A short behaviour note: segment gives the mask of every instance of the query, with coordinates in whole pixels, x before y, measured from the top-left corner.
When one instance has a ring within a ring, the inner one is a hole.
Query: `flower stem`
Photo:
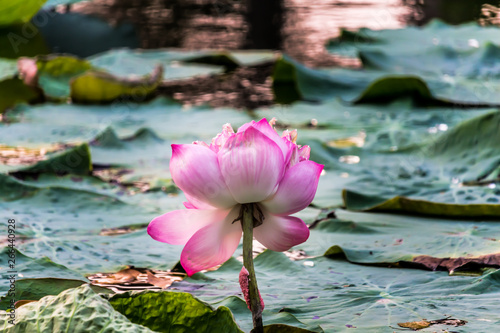
[[[243,215],[241,221],[243,232],[243,260],[245,268],[248,270],[249,276],[249,289],[250,305],[254,328],[252,332],[255,333],[263,333],[262,310],[260,298],[253,262],[253,239],[254,217],[253,213],[254,211],[254,204],[250,203],[243,206]]]

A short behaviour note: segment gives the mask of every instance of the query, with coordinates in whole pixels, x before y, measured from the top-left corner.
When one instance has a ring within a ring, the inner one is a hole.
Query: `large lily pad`
[[[343,188],[347,189],[345,198],[352,198],[351,193],[361,193],[355,198],[365,198],[356,204],[353,200],[344,201],[348,208],[356,210],[373,207],[396,196],[402,196],[424,203],[406,211],[420,214],[457,216],[498,216],[498,202],[496,184],[499,154],[495,145],[498,129],[498,113],[487,109],[469,110],[446,108],[436,109],[416,108],[406,101],[399,101],[386,106],[348,106],[336,100],[318,105],[298,103],[290,107],[281,106],[257,112],[259,116],[276,117],[289,127],[310,127],[299,130],[298,143],[311,145],[311,159],[325,165],[326,174],[322,176],[314,203],[321,207],[342,205],[341,193]],[[405,211],[400,204],[393,209]],[[437,210],[439,205],[449,208]]]
[[[353,191],[343,190],[343,199],[346,207],[351,210],[368,211],[403,212],[415,214],[420,214],[436,216],[443,216],[467,218],[480,216],[485,217],[496,217],[500,216],[500,206],[496,197],[496,193],[486,199],[486,203],[462,203],[464,204],[434,202],[426,200],[422,200],[414,199],[402,196],[398,196],[388,199],[378,197],[371,195],[367,196]],[[464,192],[462,194],[470,193],[471,191]],[[472,197],[468,200],[474,200]]]
[[[96,67],[104,69],[115,75],[121,76],[128,75],[143,75],[152,71],[156,66],[161,65],[165,67],[165,80],[183,79],[199,75],[205,75],[219,73],[222,71],[222,67],[218,66],[197,64],[181,63],[178,61],[193,59],[200,54],[196,52],[182,52],[169,50],[157,51],[120,49],[122,50],[114,50],[92,56],[88,60]]]
[[[486,27],[479,26],[477,23],[468,23],[457,26],[453,25],[449,25],[439,20],[434,20],[423,27],[409,27],[402,29],[396,29],[374,30],[363,28],[357,31],[343,30],[339,38],[332,40],[327,47],[331,53],[335,53],[355,55],[355,52],[361,49],[379,50],[382,48],[393,50],[393,54],[426,54],[430,50],[434,50],[445,47],[459,51],[471,51],[489,43],[500,44],[500,39],[498,34],[499,28],[494,26]]]
[[[275,53],[270,51],[262,50],[230,51],[211,50],[201,51],[182,51],[167,48],[167,49],[148,50],[138,49],[124,49],[114,50],[95,55],[89,58],[90,62],[97,67],[103,68],[117,75],[127,75],[131,74],[140,75],[146,73],[159,64],[165,66],[165,79],[170,80],[183,79],[195,76],[221,73],[223,69],[230,70],[241,66],[250,65],[267,61],[271,61],[275,59]]]
[[[273,75],[273,90],[277,101],[287,103],[300,99],[308,101],[318,101],[332,99],[339,96],[345,99],[351,100],[356,98],[369,84],[373,80],[383,77],[386,74],[382,72],[367,72],[343,69],[338,69],[327,71],[323,71],[309,68],[299,63],[285,55],[277,60]]]
[[[143,326],[131,323],[126,317],[114,310],[111,305],[97,294],[88,286],[85,285],[81,287],[73,289],[69,289],[56,296],[46,296],[39,301],[30,303],[23,306],[16,310],[16,316],[15,325],[10,324],[7,320],[7,314],[2,314],[4,324],[2,326],[3,331],[8,333],[44,331],[51,332],[73,332],[77,333],[107,331],[108,332],[145,332],[154,332]]]
[[[37,301],[43,297],[50,295],[57,295],[65,290],[78,287],[88,282],[85,281],[70,279],[54,278],[39,278],[35,279],[21,279],[16,281],[16,288],[15,299],[19,301]],[[0,309],[4,310],[8,308],[10,304],[10,297],[6,296],[0,298]],[[89,286],[97,293],[102,293],[107,294],[112,293],[111,290],[93,285]]]
[[[17,173],[30,174],[48,173],[55,174],[65,174],[86,175],[90,173],[92,169],[91,158],[89,148],[87,144],[83,144],[81,145],[62,152],[47,156],[47,159],[30,166],[16,170]]]
[[[169,171],[170,143],[209,142],[227,121],[236,127],[253,119],[278,117],[277,127],[298,130],[298,143],[311,145],[311,159],[326,166],[313,205],[297,215],[312,226],[310,239],[287,254],[299,261],[292,261],[281,254],[267,251],[256,258],[257,277],[266,306],[264,314],[265,330],[392,332],[398,327],[423,327],[422,331],[487,332],[500,325],[498,313],[499,221],[500,212],[498,184],[500,159],[498,149],[500,118],[498,111],[483,108],[467,109],[457,103],[479,106],[496,103],[498,96],[483,95],[479,88],[492,86],[495,93],[498,47],[486,41],[496,41],[496,34],[470,27],[451,28],[437,25],[424,28],[448,38],[468,38],[466,45],[437,45],[424,38],[424,50],[415,50],[415,41],[397,41],[403,31],[364,36],[358,40],[365,69],[310,69],[285,56],[275,64],[274,86],[278,101],[291,101],[297,98],[322,104],[298,103],[288,106],[279,105],[250,113],[231,109],[189,108],[164,98],[146,101],[161,79],[155,80],[146,94],[112,92],[100,88],[95,94],[82,84],[72,101],[113,103],[106,105],[53,104],[19,105],[1,116],[0,207],[3,219],[16,219],[18,269],[21,298],[36,298],[84,283],[89,273],[115,272],[126,265],[167,270],[177,264],[183,247],[156,242],[146,233],[146,225],[156,216],[183,207],[184,195],[174,187]],[[215,271],[202,272],[174,285],[170,289],[188,292],[220,309],[214,311],[187,294],[170,291],[117,296],[110,301],[129,318],[119,317],[104,299],[97,298],[84,287],[66,291],[58,296],[21,306],[18,317],[25,324],[5,330],[30,330],[33,321],[63,325],[45,330],[107,329],[116,331],[167,330],[178,315],[178,329],[200,330],[205,318],[222,313],[223,321],[237,331],[228,309],[245,332],[252,328],[251,317],[238,284],[240,246],[229,261]],[[166,80],[227,71],[245,64],[271,59],[271,52],[239,54],[230,52],[118,49],[81,60],[70,57],[39,57],[39,82],[48,97],[64,98],[70,94],[69,82],[83,79],[130,87],[129,83],[150,83],[136,77],[152,73],[157,64],[164,66]],[[56,37],[49,43],[85,57],[103,50],[96,39],[95,46],[58,44]],[[3,61],[1,79],[14,80],[17,72],[13,61]],[[56,314],[76,311],[75,328],[53,314],[52,301],[58,304]],[[54,15],[54,22],[61,19],[78,19],[78,15]],[[204,314],[200,317],[191,318],[193,304]],[[55,289],[54,278],[78,280],[59,284]],[[7,278],[0,283],[2,295],[9,289]],[[406,43],[422,60],[403,50]],[[100,325],[103,312],[109,327],[85,326]],[[420,28],[411,33],[415,40],[422,37]],[[123,27],[117,27],[125,36],[132,32]],[[90,27],[105,27],[97,19]],[[72,28],[77,29],[84,20],[76,21]],[[95,316],[97,320],[89,324],[86,319]],[[467,35],[470,28],[479,36]],[[383,43],[395,50],[380,48]],[[383,210],[398,214],[374,213]]]
[[[0,58],[0,80],[11,78],[17,75],[18,71],[17,64],[17,60]]]
[[[359,103],[373,102],[384,103],[404,97],[411,97],[417,102],[431,106],[462,105],[477,107],[500,104],[498,89],[498,84],[480,77],[469,79],[451,79],[446,76],[427,76],[410,71],[404,72],[387,71],[376,69],[351,70],[338,68],[330,69],[316,69],[308,68],[285,56],[278,60],[273,75],[273,90],[277,101],[283,103],[292,102],[299,99],[309,101],[323,101],[339,97],[347,101]]]
[[[210,141],[222,129],[221,124],[230,122],[235,128],[252,119],[247,113],[233,109],[218,109],[214,110],[204,107],[183,108],[180,104],[166,98],[161,97],[146,103],[137,103],[129,100],[119,101],[107,106],[60,105],[50,104],[28,107],[20,105],[5,117],[10,123],[0,123],[0,128],[5,135],[4,144],[11,146],[38,147],[49,147],[56,143],[90,142],[109,127],[121,138],[133,136],[140,128],[148,128],[162,139],[175,141],[175,143],[190,143],[196,140]]]
[[[498,271],[492,271],[483,277],[456,276],[450,277],[447,273],[402,269],[390,269],[370,266],[354,265],[341,260],[333,260],[323,257],[294,262],[286,258],[283,254],[267,251],[257,257],[255,261],[258,282],[266,307],[263,314],[264,323],[275,322],[277,316],[289,313],[308,326],[319,325],[326,331],[350,332],[355,331],[364,332],[368,331],[393,332],[398,323],[417,321],[424,319],[432,320],[450,317],[467,321],[466,325],[462,327],[435,326],[421,331],[426,332],[434,332],[438,329],[451,329],[456,332],[487,331],[493,329],[500,320],[494,309],[498,306]],[[196,296],[210,303],[215,303],[222,297],[241,295],[236,277],[242,264],[234,260],[230,260],[217,271],[195,275],[191,278],[174,284],[172,288],[189,291]],[[249,330],[251,324],[248,319],[249,312],[240,312],[234,302],[226,304],[234,313],[237,323],[244,329]]]
[[[102,133],[92,142],[91,149],[94,162],[101,165],[115,168],[126,171],[118,176],[119,182],[128,184],[140,182],[148,183],[154,188],[158,188],[171,185],[169,165],[170,157],[170,142],[159,138],[155,133],[148,129],[141,129],[132,136],[124,139],[119,139],[114,131],[110,128]]]
[[[497,88],[498,84],[499,66],[498,59],[499,49],[497,45],[499,41],[497,27],[481,27],[475,24],[466,24],[459,26],[451,26],[438,21],[434,21],[422,28],[412,27],[395,30],[376,30],[362,29],[356,32],[346,32],[338,39],[330,43],[329,48],[330,52],[353,55],[357,53],[362,61],[364,68],[377,71],[382,71],[388,74],[407,75],[417,75],[426,82],[436,97],[457,102],[495,104],[499,103]]]
[[[310,239],[305,243],[296,247],[305,251],[307,255],[314,256],[326,254],[330,256],[343,255],[350,261],[356,263],[385,265],[410,264],[418,261],[420,257],[425,256],[436,258],[479,258],[483,256],[498,256],[500,232],[498,231],[500,223],[491,221],[461,221],[431,218],[369,213],[356,213],[343,210],[336,210],[337,219],[326,219],[312,229]],[[473,271],[481,267],[495,266],[494,261],[483,260],[469,269]],[[457,262],[456,266],[449,270],[467,270],[466,261]],[[421,268],[434,269],[434,267],[416,264],[411,266]]]
[[[40,257],[36,258],[30,257],[17,250],[16,249],[15,257],[16,263],[17,279],[24,278],[29,278],[48,277],[57,278],[74,279],[86,281],[85,277],[81,274],[53,261],[46,257]],[[0,293],[3,297],[9,289],[10,285],[9,279],[8,268],[6,261],[1,261],[6,263],[0,269],[2,277],[0,284]],[[2,258],[8,258],[9,248],[4,245],[1,252]],[[4,239],[1,244],[5,244]]]
[[[45,95],[56,98],[70,97],[70,80],[82,74],[91,69],[91,64],[84,60],[69,56],[46,56],[37,58],[37,63],[39,79],[38,80],[39,85],[44,91]]]
[[[448,101],[439,99],[434,96],[425,82],[419,78],[412,75],[397,75],[380,71],[338,69],[315,69],[309,68],[293,60],[285,55],[277,61],[273,75],[273,89],[277,102],[288,103],[296,100],[315,101],[322,101],[340,97],[345,100],[359,103],[374,102],[389,102],[400,98],[411,97],[420,102],[431,105],[446,105]]]
[[[48,257],[51,262],[63,265],[81,274],[115,271],[126,265],[145,266],[166,269],[173,267],[179,259],[181,247],[158,243],[151,239],[144,228],[150,220],[166,211],[182,208],[183,196],[170,196],[155,193],[152,198],[142,197],[136,201],[135,196],[126,194],[120,189],[99,189],[106,183],[87,182],[77,178],[71,179],[65,178],[58,183],[53,179],[42,180],[42,185],[32,181],[27,183],[14,180],[5,175],[2,185],[5,196],[0,203],[3,219],[16,219],[17,237],[24,239],[15,246],[25,255],[34,258]],[[35,270],[26,277],[51,277],[50,272],[44,273]],[[114,236],[109,230],[115,228],[124,228],[130,232]],[[145,245],[150,250],[144,251]]]
[[[148,75],[138,78],[119,78],[106,72],[94,71],[90,71],[75,78],[70,82],[72,100],[76,102],[93,103],[111,102],[120,98],[125,99],[136,99],[140,101],[148,98],[157,88],[163,77],[163,67],[158,66]]]
[[[415,161],[415,165],[409,166],[399,165],[398,177],[391,177],[392,184],[398,193],[414,201],[403,198],[397,198],[383,204],[381,198],[390,198],[380,190],[381,196],[369,199],[373,200],[371,204],[366,201],[358,209],[365,205],[366,209],[381,205],[380,209],[408,211],[434,215],[465,216],[498,216],[498,195],[495,182],[498,177],[498,167],[500,162],[495,139],[498,133],[498,112],[485,114],[463,122],[437,138],[429,144],[407,156],[406,159]],[[346,192],[344,197],[351,207],[356,200],[349,200],[349,194],[356,190],[348,186],[350,192]],[[409,179],[414,185],[405,189],[402,187]],[[373,191],[365,190],[366,194],[373,195]],[[431,205],[428,201],[445,205]],[[420,184],[421,189],[417,190],[416,184]],[[405,159],[400,154],[397,159]],[[480,152],[476,151],[480,146]],[[372,167],[376,162],[372,161]],[[364,197],[358,196],[358,200]]]

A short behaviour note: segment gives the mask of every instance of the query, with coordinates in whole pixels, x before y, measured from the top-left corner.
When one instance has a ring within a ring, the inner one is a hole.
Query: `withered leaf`
[[[430,326],[435,325],[447,325],[456,327],[466,325],[467,321],[457,319],[449,318],[446,318],[442,319],[428,321],[424,319],[420,321],[410,322],[398,323],[398,326],[411,329],[415,331],[430,327]]]
[[[168,276],[159,277],[152,273],[152,272],[148,271],[147,274],[147,282],[157,287],[159,287],[163,289],[169,287],[173,282],[177,281],[181,281],[185,275],[186,274],[173,273],[166,275]]]
[[[418,256],[413,259],[413,262],[423,265],[428,268],[432,270],[446,270],[450,272],[457,270],[462,270],[474,268],[489,267],[496,268],[500,268],[500,252],[495,254],[490,254],[477,257],[465,258],[467,257],[449,258],[438,258],[426,255]]]

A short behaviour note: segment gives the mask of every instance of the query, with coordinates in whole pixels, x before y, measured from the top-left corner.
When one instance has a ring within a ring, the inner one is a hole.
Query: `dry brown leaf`
[[[467,258],[466,257],[450,258],[438,258],[425,255],[415,257],[413,260],[414,263],[420,264],[430,269],[435,270],[446,270],[450,272],[453,272],[458,269],[463,269],[466,267],[487,267],[500,268],[500,252],[495,254],[483,255],[483,256]]]
[[[425,319],[420,321],[410,322],[398,323],[398,326],[405,328],[408,328],[417,331],[422,329],[427,328],[433,325],[447,325],[456,327],[466,325],[467,321],[457,319],[449,318],[443,318],[445,319],[441,319],[429,321],[425,320]]]
[[[423,320],[422,321],[400,323],[398,323],[398,326],[405,328],[409,328],[413,330],[419,330],[431,326],[431,323],[427,321]]]
[[[167,276],[159,277],[151,272],[149,270],[147,273],[147,281],[151,284],[160,288],[164,289],[170,286],[173,282],[180,281],[182,280],[185,275],[186,274],[172,273],[168,274]]]
[[[98,283],[101,284],[114,284],[131,283],[136,281],[141,272],[135,269],[131,268],[128,268],[112,274],[107,274],[103,277],[99,279],[98,278]]]
[[[180,281],[187,275],[183,272],[161,271],[151,270],[147,268],[139,268],[131,266],[128,268],[115,273],[98,273],[87,277],[92,283],[92,284],[110,289],[117,293],[120,293],[132,290],[138,291],[155,289],[159,288],[163,289],[169,287],[173,282]]]
[[[47,158],[46,154],[58,151],[64,149],[64,146],[60,145],[54,145],[48,148],[44,148],[36,149],[21,147],[14,147],[0,144],[0,163],[7,165],[29,165],[46,159]]]

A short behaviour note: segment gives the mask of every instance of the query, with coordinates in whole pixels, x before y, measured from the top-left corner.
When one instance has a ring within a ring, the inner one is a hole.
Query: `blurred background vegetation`
[[[433,19],[438,18],[449,24],[459,24],[476,20],[483,25],[498,24],[498,1],[464,0],[385,0],[355,1],[245,0],[99,0],[89,1],[67,0],[50,0],[44,4],[41,11],[31,19],[32,27],[6,26],[0,31],[0,57],[31,56],[42,53],[69,53],[82,57],[86,57],[114,47],[139,47],[148,49],[170,47],[189,49],[266,49],[281,50],[300,61],[313,66],[335,65],[338,61],[326,52],[323,46],[327,40],[336,36],[340,28],[354,29],[365,27],[377,30],[403,27],[409,25],[421,26]],[[9,6],[22,1],[7,1],[0,11],[0,24],[2,17],[12,17]],[[8,43],[14,43],[22,47],[22,54],[14,54]],[[23,39],[7,38],[13,33],[18,35]],[[24,1],[24,8],[34,1]],[[40,4],[40,0],[35,0],[35,6]]]

